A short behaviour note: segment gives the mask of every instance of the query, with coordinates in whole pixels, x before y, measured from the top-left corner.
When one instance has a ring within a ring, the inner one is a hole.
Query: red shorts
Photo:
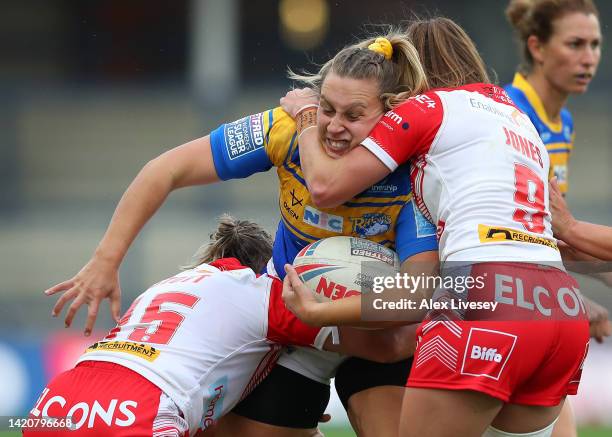
[[[488,298],[502,302],[495,311],[474,310],[468,320],[454,318],[450,312],[431,312],[416,332],[418,341],[413,365],[407,384],[410,387],[479,391],[509,403],[546,406],[557,405],[567,394],[576,394],[589,342],[589,325],[574,279],[562,271],[528,264],[487,263],[472,266],[470,275],[484,278],[484,286],[477,300],[483,302]],[[484,317],[472,317],[476,314]]]
[[[62,419],[70,417],[71,429],[53,429],[53,436],[88,436],[117,437],[156,435],[160,436],[169,435],[188,435],[181,426],[176,426],[177,418],[179,423],[185,423],[175,405],[159,388],[137,373],[121,365],[99,361],[83,361],[74,368],[59,375],[52,380],[43,391],[36,404],[29,414],[31,418],[53,417]],[[31,430],[24,430],[23,436],[37,436],[46,429],[38,427]]]

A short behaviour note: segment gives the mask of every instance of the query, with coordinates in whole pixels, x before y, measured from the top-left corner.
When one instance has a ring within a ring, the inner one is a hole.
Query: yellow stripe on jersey
[[[275,167],[280,167],[291,154],[293,154],[298,146],[296,135],[296,125],[295,120],[290,117],[282,108],[278,107],[266,112],[264,119],[265,145],[266,151],[272,163]],[[269,124],[272,123],[271,130]]]
[[[542,122],[552,131],[558,133],[562,131],[563,126],[562,119],[556,122],[549,119],[542,102],[536,91],[521,73],[515,73],[512,85],[522,91],[526,96],[529,102]]]
[[[570,153],[573,148],[573,143],[559,142],[557,143],[553,143],[545,144],[546,150],[550,153],[565,151],[569,151]]]

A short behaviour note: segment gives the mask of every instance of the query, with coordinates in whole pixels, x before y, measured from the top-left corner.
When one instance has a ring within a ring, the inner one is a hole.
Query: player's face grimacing
[[[594,15],[577,12],[564,15],[553,22],[553,33],[547,43],[542,46],[542,51],[544,55],[541,60],[543,71],[548,80],[560,91],[568,94],[585,92],[597,69],[600,60],[601,52],[600,46],[601,36],[598,18]]]
[[[383,105],[379,97],[379,85],[374,79],[357,79],[341,77],[330,71],[321,86],[320,106],[317,116],[317,123],[320,139],[327,154],[333,158],[337,158],[348,152],[364,140],[383,114]]]

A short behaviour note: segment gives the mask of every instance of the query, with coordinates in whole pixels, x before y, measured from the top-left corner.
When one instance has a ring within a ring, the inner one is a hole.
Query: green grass
[[[352,428],[348,427],[334,427],[320,426],[320,428],[326,437],[355,437],[355,433],[353,432]]]
[[[587,427],[579,429],[578,437],[608,437],[612,436],[612,428]],[[351,428],[337,427],[329,427],[321,426],[322,430],[326,437],[356,437]],[[17,437],[21,436],[21,432],[11,431],[0,431],[0,437]],[[41,437],[46,434],[41,433]]]
[[[591,427],[579,428],[579,437],[608,437],[612,436],[612,428]]]
[[[612,428],[588,427],[580,428],[578,433],[579,437],[612,437]],[[350,428],[338,427],[326,427],[322,426],[321,428],[326,437],[355,437],[355,433]]]

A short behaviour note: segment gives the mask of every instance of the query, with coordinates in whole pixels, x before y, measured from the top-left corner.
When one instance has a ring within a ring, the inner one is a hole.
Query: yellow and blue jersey
[[[334,208],[318,208],[312,203],[301,168],[295,121],[281,108],[276,108],[248,116],[231,123],[223,124],[211,133],[210,138],[215,168],[220,179],[225,180],[244,177],[276,167],[280,185],[279,204],[281,219],[276,233],[273,251],[273,260],[276,271],[284,277],[284,263],[291,263],[302,248],[319,239],[342,235],[366,238],[396,250],[402,261],[415,254],[431,250],[437,250],[436,229],[420,212],[413,202],[408,168],[401,168],[346,203]]]
[[[506,85],[505,89],[518,108],[528,115],[538,132],[549,153],[550,161],[550,170],[549,177],[556,177],[562,192],[566,194],[568,187],[568,167],[570,154],[573,148],[574,136],[574,128],[571,114],[565,107],[561,111],[559,121],[551,121],[546,114],[542,101],[533,88],[522,74],[516,72],[512,84]]]

